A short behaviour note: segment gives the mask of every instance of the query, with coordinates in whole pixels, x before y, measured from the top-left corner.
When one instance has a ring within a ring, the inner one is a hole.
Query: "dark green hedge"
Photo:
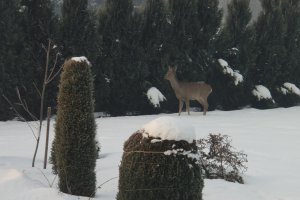
[[[155,138],[144,138],[142,132],[138,131],[131,136],[124,144],[124,151],[120,168],[119,187],[119,191],[117,195],[117,200],[138,200],[136,199],[151,200],[202,200],[202,190],[204,185],[197,159],[191,158],[183,153],[190,151],[190,155],[197,155],[197,149],[195,143],[190,144],[185,141],[169,141],[165,140],[154,143],[150,141]],[[177,150],[180,149],[181,153],[166,155],[163,153],[169,150]]]

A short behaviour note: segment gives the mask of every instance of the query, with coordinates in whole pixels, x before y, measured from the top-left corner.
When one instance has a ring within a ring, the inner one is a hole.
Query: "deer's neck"
[[[171,86],[175,92],[176,94],[178,92],[180,87],[180,83],[175,75],[174,77],[173,77],[169,79]]]

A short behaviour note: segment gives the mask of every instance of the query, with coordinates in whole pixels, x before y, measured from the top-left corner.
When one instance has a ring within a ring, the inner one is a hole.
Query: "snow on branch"
[[[155,87],[151,87],[147,92],[147,95],[148,99],[155,108],[160,107],[160,102],[162,102],[166,100],[165,96]]]
[[[237,86],[238,84],[243,82],[244,78],[243,77],[239,72],[240,71],[234,70],[229,66],[228,62],[222,59],[218,59],[219,64],[220,64],[223,69],[223,73],[226,74],[231,75],[229,76],[233,77],[235,85]]]
[[[267,100],[268,100],[268,99],[273,101],[274,103],[274,101],[270,92],[269,89],[262,85],[256,85],[254,89],[252,90],[252,94],[257,97],[257,98],[259,101],[264,99]]]
[[[298,96],[300,96],[300,90],[296,85],[292,83],[287,82],[285,83],[284,83],[282,87],[279,88],[279,90],[282,94],[286,95],[287,94],[294,94]]]

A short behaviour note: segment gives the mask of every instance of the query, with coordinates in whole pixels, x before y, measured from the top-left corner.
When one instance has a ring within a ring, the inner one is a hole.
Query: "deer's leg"
[[[188,113],[189,116],[190,114],[190,100],[188,98],[186,101],[186,109]]]
[[[203,115],[206,115],[206,113],[208,109],[209,105],[206,98],[205,100],[204,98],[203,102],[204,112],[203,110]]]
[[[196,100],[203,106],[203,115],[206,115],[206,113],[208,109],[208,105],[207,100],[205,100],[201,98]]]
[[[180,98],[179,100],[179,111],[178,115],[180,116],[182,111],[183,106],[183,102]]]

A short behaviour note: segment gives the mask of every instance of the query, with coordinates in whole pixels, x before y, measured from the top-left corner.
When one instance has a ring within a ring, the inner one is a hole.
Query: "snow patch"
[[[273,101],[274,103],[274,101],[270,92],[269,89],[262,85],[257,85],[256,84],[255,89],[252,90],[252,94],[257,97],[257,98],[259,101],[265,99],[269,99]]]
[[[289,94],[289,92],[286,88],[282,87],[276,89],[278,90],[278,91],[285,95],[287,95],[288,92]]]
[[[155,87],[151,87],[147,92],[147,95],[148,99],[155,108],[160,107],[160,102],[162,102],[166,100],[165,96],[156,88]]]
[[[164,155],[168,156],[175,155],[173,156],[180,155],[187,156],[187,157],[197,161],[197,162],[200,161],[200,154],[191,152],[192,151],[186,151],[182,149],[171,149],[173,150],[168,150],[164,152]]]
[[[284,94],[289,93],[295,94],[299,96],[300,96],[300,89],[294,84],[287,82],[283,84],[283,87],[281,87],[281,92],[282,90],[283,92],[284,88],[286,93],[282,93]]]
[[[196,138],[194,127],[176,118],[170,117],[160,117],[143,126],[141,130],[144,132],[143,136],[146,137],[160,138],[162,140],[172,140],[179,141],[184,140],[190,143],[192,143]]]
[[[153,139],[152,138],[151,143],[157,143],[163,141],[159,139]]]
[[[235,85],[239,85],[238,84],[243,82],[244,78],[243,77],[238,71],[234,71],[234,74],[233,75],[235,79]]]
[[[223,67],[228,67],[229,66],[227,61],[226,61],[222,59],[218,59],[219,64]]]
[[[78,62],[85,62],[89,65],[91,66],[91,63],[89,61],[85,56],[80,56],[82,57],[72,57],[71,60]]]
[[[21,13],[22,13],[26,10],[27,6],[23,5],[19,8],[18,12],[19,11]]]
[[[228,62],[222,59],[218,59],[219,64],[220,64],[223,69],[223,73],[225,74],[229,74],[232,78],[233,77],[235,85],[239,85],[238,84],[243,82],[244,78],[243,77],[239,72],[240,71],[234,70],[228,65]]]

